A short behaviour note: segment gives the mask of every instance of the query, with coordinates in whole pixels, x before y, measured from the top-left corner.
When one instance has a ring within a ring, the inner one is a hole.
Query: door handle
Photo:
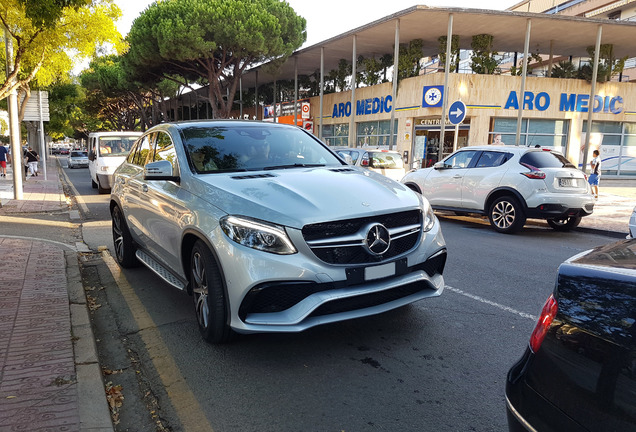
[[[462,176],[458,174],[457,174],[453,176],[453,178],[458,179],[462,178]]]
[[[148,187],[145,183],[143,186],[142,184],[142,191],[144,192],[148,192]]]

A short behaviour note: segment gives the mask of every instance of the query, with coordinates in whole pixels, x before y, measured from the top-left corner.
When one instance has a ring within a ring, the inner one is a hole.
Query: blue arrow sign
[[[451,123],[456,125],[461,123],[464,119],[466,115],[466,108],[465,104],[461,101],[456,101],[451,104],[449,111],[449,120]]]

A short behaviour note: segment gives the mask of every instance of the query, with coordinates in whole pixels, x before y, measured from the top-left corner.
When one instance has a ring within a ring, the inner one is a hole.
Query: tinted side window
[[[559,154],[547,151],[528,151],[520,158],[520,163],[529,165],[538,168],[558,168],[567,167],[574,168],[574,165],[561,155]]]
[[[498,152],[487,151],[483,152],[475,166],[476,168],[485,167],[497,167],[501,165],[510,159],[511,155],[508,153]]]
[[[472,160],[478,152],[476,151],[460,151],[444,160],[444,167],[447,168],[459,169],[462,168],[467,168],[470,164]]]

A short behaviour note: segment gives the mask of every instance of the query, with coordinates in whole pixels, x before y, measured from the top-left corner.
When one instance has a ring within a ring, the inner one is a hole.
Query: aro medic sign
[[[561,93],[559,99],[559,111],[566,112],[588,112],[590,104],[590,98],[588,94]],[[623,112],[623,98],[620,96],[603,96],[595,95],[593,105],[593,112],[597,113],[601,112],[606,113],[619,114]],[[545,111],[550,107],[551,101],[550,95],[546,92],[542,92],[536,93],[527,91],[524,92],[523,105],[523,110],[532,110]],[[511,91],[505,103],[504,109],[519,109],[519,99],[516,91]]]

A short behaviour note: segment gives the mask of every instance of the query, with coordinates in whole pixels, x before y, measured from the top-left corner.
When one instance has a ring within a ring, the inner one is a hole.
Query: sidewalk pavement
[[[0,236],[0,424],[3,431],[113,431],[79,270],[78,253],[89,251],[85,244],[68,245],[43,240]],[[71,212],[69,201],[65,197],[56,159],[48,159],[46,181],[43,175],[28,178],[23,184],[24,200],[13,200],[13,181],[11,175],[0,179],[0,217],[5,216],[47,212]],[[593,215],[583,218],[578,230],[601,233],[618,238],[625,238],[628,232],[628,221],[636,202],[636,180],[618,180],[602,179],[600,193]]]
[[[38,239],[0,235],[0,431],[73,431],[110,432],[114,430],[111,420],[79,268],[79,252],[90,252],[84,243],[72,245]],[[6,178],[0,178],[0,221],[5,217],[35,215],[39,213],[69,213],[70,208],[62,187],[56,159],[47,161],[47,181],[42,174],[28,178],[23,184],[23,200],[13,200],[13,180],[10,169]]]

